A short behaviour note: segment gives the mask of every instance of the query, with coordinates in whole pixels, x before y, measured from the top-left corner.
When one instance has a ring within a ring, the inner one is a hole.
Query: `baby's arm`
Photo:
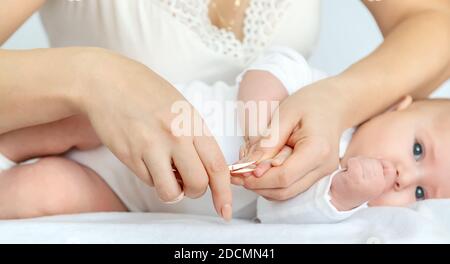
[[[71,117],[58,121],[13,131],[0,135],[0,156],[2,155],[7,159],[16,163],[37,157],[62,154],[72,148],[89,149],[97,147],[101,144],[95,132],[86,117],[80,115]],[[0,163],[0,170],[8,168],[1,165]]]
[[[238,84],[240,82],[238,99],[248,105],[252,102],[271,102],[276,101],[281,103],[286,97],[313,82],[325,78],[325,74],[310,67],[302,55],[292,49],[285,47],[274,47],[267,52],[260,58],[250,65],[246,71],[238,77]],[[273,104],[269,107],[263,108],[257,108],[257,117],[264,113],[266,117],[255,121],[256,118],[251,119],[241,112],[241,126],[245,129],[244,133],[246,141],[246,145],[241,148],[240,156],[245,156],[248,146],[252,145],[255,134],[253,130],[249,129],[250,125],[257,128],[256,136],[260,135],[270,122],[273,113],[276,109]],[[279,154],[283,155],[287,151],[284,147]],[[248,132],[252,132],[250,136]]]
[[[257,115],[253,116],[247,112],[246,113],[241,110],[241,125],[244,129],[245,137],[251,143],[252,136],[257,136],[255,135],[249,135],[249,126],[250,124],[254,126],[258,125],[258,128],[266,128],[269,123],[274,110],[270,107],[265,107],[270,105],[272,101],[280,102],[288,96],[288,92],[280,80],[275,77],[272,73],[261,70],[251,70],[246,72],[243,77],[239,87],[238,101],[243,103],[248,106],[250,102],[255,102],[258,104]],[[267,117],[261,121],[258,116],[263,114]],[[260,104],[260,102],[265,102],[265,104]],[[263,122],[262,124],[258,124],[258,122]]]

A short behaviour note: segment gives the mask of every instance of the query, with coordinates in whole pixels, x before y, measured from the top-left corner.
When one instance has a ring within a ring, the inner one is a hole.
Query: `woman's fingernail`
[[[229,222],[232,218],[232,208],[230,204],[226,204],[222,207],[221,211],[222,217],[225,221]]]
[[[175,204],[181,201],[184,197],[184,191],[182,191],[178,197],[172,201],[168,201],[168,202],[163,201],[163,203],[168,204]]]

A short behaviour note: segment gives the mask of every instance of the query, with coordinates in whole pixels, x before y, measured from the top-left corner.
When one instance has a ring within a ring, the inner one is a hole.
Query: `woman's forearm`
[[[84,70],[80,64],[80,54],[83,54],[83,48],[63,48],[61,49],[39,49],[27,51],[18,51],[0,50],[0,134],[23,127],[54,121],[75,114],[79,111],[76,106],[77,94],[80,88],[86,80]]]
[[[349,112],[344,115],[349,119],[345,122],[347,127],[356,125],[386,108],[404,95],[411,94],[415,97],[424,97],[438,87],[438,85],[450,77],[450,14],[443,12],[423,12],[404,20],[394,27],[386,37],[382,45],[370,55],[352,66],[334,79],[339,88],[338,94],[342,96]],[[359,111],[354,111],[355,107]]]

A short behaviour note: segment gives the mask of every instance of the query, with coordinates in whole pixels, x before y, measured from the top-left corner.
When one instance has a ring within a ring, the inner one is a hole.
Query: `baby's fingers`
[[[256,177],[260,177],[268,170],[272,167],[277,167],[282,165],[289,157],[292,154],[293,150],[291,147],[285,145],[277,155],[272,159],[266,160],[259,163],[257,167],[254,171],[253,173]]]
[[[290,147],[286,145],[281,149],[281,150],[273,159],[271,164],[273,165],[271,166],[281,166],[288,158],[292,153],[293,149]]]
[[[383,166],[383,171],[385,182],[385,190],[392,188],[392,187],[395,183],[397,176],[397,170],[392,162],[385,160],[381,160],[382,168]]]
[[[253,172],[253,175],[257,177],[261,177],[264,173],[272,167],[271,162],[272,164],[272,160],[270,158],[269,160],[265,160],[259,163]]]

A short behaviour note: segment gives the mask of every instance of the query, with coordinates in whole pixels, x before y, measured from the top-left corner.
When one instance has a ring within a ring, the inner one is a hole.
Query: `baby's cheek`
[[[392,190],[382,194],[382,195],[369,201],[368,205],[371,206],[393,206],[404,207],[409,205],[415,202],[413,195],[406,191],[396,191]]]

